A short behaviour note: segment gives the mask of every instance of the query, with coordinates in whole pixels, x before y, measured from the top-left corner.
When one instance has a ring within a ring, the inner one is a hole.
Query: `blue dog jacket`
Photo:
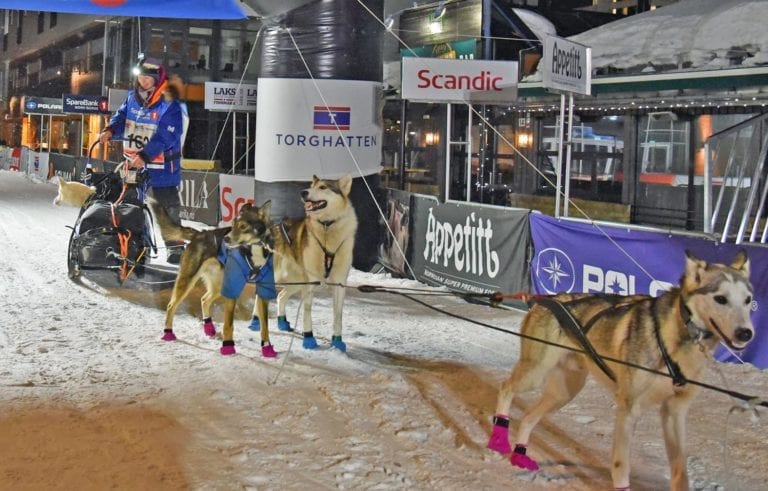
[[[266,263],[260,268],[252,269],[241,248],[229,248],[222,244],[217,258],[224,267],[224,276],[222,284],[221,295],[230,299],[237,299],[248,282],[256,284],[256,294],[261,298],[272,300],[276,298],[276,288],[274,279],[273,256],[269,255]]]

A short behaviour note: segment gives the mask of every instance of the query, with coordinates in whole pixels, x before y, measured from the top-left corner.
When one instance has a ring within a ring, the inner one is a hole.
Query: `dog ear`
[[[350,174],[348,174],[338,180],[338,185],[344,196],[349,196],[350,192],[351,192],[352,178]]]
[[[691,278],[695,278],[696,282],[700,281],[698,272],[699,268],[703,268],[706,267],[706,263],[700,259],[695,256],[690,250],[685,250],[686,257],[685,276]]]
[[[239,213],[239,216],[242,216],[244,213],[252,208],[252,203],[248,202],[241,206]]]
[[[270,215],[271,211],[271,200],[267,200],[259,209],[259,211],[262,218],[266,220],[269,220]]]
[[[319,176],[313,175],[312,179],[312,183],[313,185],[320,180],[318,177]]]
[[[732,268],[740,271],[748,277],[749,275],[750,264],[749,259],[745,250],[741,248],[738,252],[731,265]]]

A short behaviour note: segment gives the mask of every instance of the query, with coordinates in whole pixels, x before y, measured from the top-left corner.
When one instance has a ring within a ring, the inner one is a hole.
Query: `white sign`
[[[205,109],[213,111],[244,111],[255,112],[257,105],[257,85],[253,84],[245,84],[214,82],[205,82],[205,100],[204,105]]]
[[[128,90],[122,89],[116,89],[110,88],[108,91],[108,105],[109,111],[113,113],[116,112],[127,98],[128,96]]]
[[[313,175],[335,180],[349,173],[356,177],[378,173],[381,165],[382,123],[381,118],[382,91],[380,83],[363,81],[315,79],[260,78],[258,84],[258,107],[256,128],[255,179],[264,182],[291,181],[310,181]]]
[[[591,72],[592,68],[591,57],[591,48],[554,36],[549,36],[544,39],[543,55],[539,65],[543,78],[543,87],[564,92],[591,95]]]
[[[402,61],[402,98],[408,100],[434,102],[508,103],[517,99],[518,63],[510,61],[470,60],[461,60],[430,58],[405,57]]]

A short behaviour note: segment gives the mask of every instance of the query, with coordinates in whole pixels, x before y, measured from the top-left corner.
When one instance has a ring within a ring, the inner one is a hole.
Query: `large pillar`
[[[367,11],[357,0],[317,0],[266,19],[260,38],[261,64],[260,68],[255,167],[257,202],[272,199],[273,218],[302,216],[304,212],[299,193],[314,176],[333,179],[349,174],[353,176],[352,200],[358,216],[359,227],[356,239],[354,267],[367,271],[375,264],[381,234],[376,204],[367,187],[378,196],[382,135],[382,26],[374,17],[382,18],[384,0],[366,0]],[[331,124],[318,124],[318,120],[327,119],[330,113]]]

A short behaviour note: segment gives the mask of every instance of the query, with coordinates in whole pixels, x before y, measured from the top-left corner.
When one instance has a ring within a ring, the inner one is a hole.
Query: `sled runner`
[[[172,286],[176,273],[175,268],[158,265],[149,266],[150,256],[156,253],[151,214],[144,203],[148,186],[146,173],[143,169],[138,171],[128,169],[126,165],[120,164],[114,171],[99,173],[92,171],[91,154],[98,141],[90,147],[82,182],[95,187],[95,192],[86,202],[81,209],[70,237],[67,256],[68,274],[71,279],[79,280],[82,275],[104,287],[121,287],[142,284],[162,288]]]

